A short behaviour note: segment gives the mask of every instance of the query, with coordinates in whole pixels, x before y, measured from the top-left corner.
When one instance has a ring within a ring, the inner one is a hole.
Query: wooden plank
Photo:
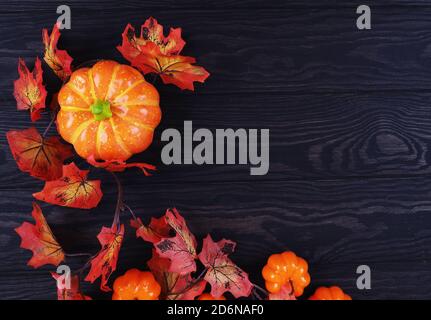
[[[186,9],[191,10],[195,9],[204,10],[213,10],[217,9],[230,10],[238,10],[275,8],[279,9],[294,8],[351,8],[355,9],[361,4],[353,0],[345,0],[341,2],[337,0],[310,0],[306,1],[296,0],[272,0],[268,1],[256,0],[245,0],[241,1],[229,0],[210,1],[194,0],[184,0],[180,2],[173,0],[148,0],[144,1],[134,0],[119,1],[113,0],[105,0],[102,2],[95,0],[91,1],[79,0],[74,0],[67,3],[72,9],[99,10],[102,8],[105,10],[110,9],[114,10],[135,9],[147,9],[183,10]],[[11,0],[11,1],[0,3],[0,12],[12,12],[32,10],[32,11],[49,10],[55,10],[60,4],[55,0],[49,0],[38,3],[32,0]],[[419,6],[424,7],[431,5],[427,0],[368,0],[366,4],[373,8],[402,6],[403,7]]]
[[[298,182],[228,183],[191,184],[179,182],[168,186],[150,185],[145,182],[138,186],[125,186],[125,200],[146,223],[151,216],[160,216],[168,206],[176,206],[185,217],[191,230],[201,239],[209,232],[215,239],[229,238],[238,242],[237,251],[233,256],[234,261],[251,273],[253,281],[261,283],[259,271],[269,254],[289,249],[308,259],[316,284],[343,284],[355,298],[388,298],[401,296],[388,288],[399,288],[405,297],[430,298],[431,293],[428,285],[418,289],[419,281],[428,281],[431,276],[431,232],[429,218],[431,207],[431,184],[428,178],[409,179],[380,179],[374,180]],[[11,231],[24,221],[31,221],[31,190],[2,190],[0,198],[2,210],[0,218],[0,283],[3,289],[0,293],[0,298],[24,298],[53,297],[53,283],[46,271],[54,268],[44,268],[39,272],[25,266],[31,252],[19,248],[19,238]],[[58,239],[68,253],[81,252],[96,252],[99,246],[95,237],[102,225],[110,225],[115,205],[115,187],[104,188],[105,196],[100,206],[92,211],[83,211],[42,204],[46,217]],[[133,229],[127,228],[125,241],[120,257],[121,272],[130,267],[143,267],[150,251],[150,246],[134,236]],[[368,294],[354,289],[356,267],[362,264],[369,265],[373,272],[373,289]],[[79,261],[71,260],[72,266],[77,266]],[[123,216],[122,221],[127,223],[129,216]]]
[[[339,179],[351,179],[357,177],[398,177],[431,175],[431,170],[429,154],[431,118],[429,107],[431,94],[419,93],[332,94],[282,95],[251,95],[239,94],[230,96],[171,93],[162,93],[163,120],[156,133],[152,147],[142,154],[132,159],[156,164],[159,169],[151,183],[173,183],[179,180],[186,182],[219,181],[243,181],[258,182],[266,180]],[[192,120],[194,129],[207,128],[214,132],[218,128],[247,128],[270,128],[270,168],[267,176],[250,176],[250,165],[164,165],[160,160],[161,151],[167,143],[160,140],[161,132],[167,128],[176,128],[183,134],[184,120]],[[7,145],[6,134],[7,130],[25,128],[31,125],[27,112],[15,111],[14,101],[9,100],[0,110],[0,188],[40,186],[36,181],[18,170]],[[130,169],[125,175],[128,182],[132,184],[146,178]],[[41,132],[48,121],[47,116],[41,121],[36,123]]]
[[[183,54],[195,56],[200,64],[206,67],[212,75],[204,86],[198,85],[197,91],[206,94],[227,94],[241,92],[251,93],[262,92],[340,92],[406,90],[430,90],[429,76],[431,69],[429,61],[429,50],[431,22],[429,18],[431,8],[410,7],[406,8],[389,7],[373,10],[373,29],[369,31],[358,31],[356,27],[356,13],[350,9],[272,9],[233,11],[214,11],[186,10],[182,12],[157,9],[150,12],[166,25],[183,26],[187,46]],[[60,45],[68,50],[78,63],[97,58],[108,58],[123,61],[116,49],[121,40],[120,35],[128,21],[137,25],[150,14],[148,10],[138,9],[123,9],[121,14],[114,10],[101,9],[96,11],[74,9],[72,30],[65,31]],[[12,80],[16,78],[16,64],[18,55],[30,61],[41,51],[40,30],[44,27],[50,27],[56,19],[55,11],[45,10],[28,19],[29,12],[6,13],[1,16],[0,65],[4,75],[0,81],[0,90],[8,97],[12,92]],[[102,17],[107,23],[93,23]]]

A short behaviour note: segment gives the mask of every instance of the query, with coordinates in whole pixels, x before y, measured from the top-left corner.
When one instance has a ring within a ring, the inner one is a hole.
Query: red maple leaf
[[[59,137],[55,136],[43,138],[34,127],[22,130],[12,130],[7,132],[7,139],[14,158],[20,170],[28,173],[32,176],[46,181],[58,179],[62,176],[62,169],[63,161],[74,154],[70,146],[62,144]]]
[[[204,291],[206,285],[206,281],[193,279],[190,273],[181,276],[179,273],[169,272],[171,262],[168,258],[163,258],[158,254],[156,250],[153,250],[153,254],[151,259],[147,263],[151,271],[162,288],[161,296],[167,300],[193,300]]]
[[[208,77],[210,74],[202,67],[194,65],[196,59],[192,57],[176,55],[174,56],[168,56],[154,53],[154,51],[150,50],[146,53],[143,53],[138,56],[132,61],[132,65],[136,67],[145,74],[152,73],[157,73],[165,84],[173,84],[182,89],[194,90],[194,82],[199,82],[203,83]]]
[[[121,160],[113,160],[99,161],[95,160],[95,159],[93,155],[86,159],[88,163],[95,167],[102,168],[112,172],[121,172],[128,168],[136,167],[142,170],[145,176],[150,176],[151,174],[146,170],[156,170],[156,167],[152,165],[144,163],[127,163]]]
[[[196,271],[196,264],[195,259],[197,258],[196,247],[196,240],[193,234],[189,230],[184,219],[175,208],[171,210],[169,208],[166,212],[165,217],[167,223],[176,233],[174,237],[164,238],[163,236],[160,241],[155,244],[155,248],[161,257],[168,258],[170,259],[171,263],[169,271],[184,275],[188,273]]]
[[[72,72],[71,67],[72,59],[68,53],[64,50],[60,50],[56,47],[61,34],[60,33],[58,24],[57,22],[54,26],[50,35],[49,34],[47,29],[42,29],[42,37],[45,48],[44,57],[45,61],[60,79],[64,81],[70,76]]]
[[[199,255],[199,259],[204,265],[208,269],[204,278],[211,286],[211,295],[215,297],[221,296],[224,292],[229,291],[237,298],[242,297],[248,297],[251,293],[253,286],[249,280],[248,274],[233,263],[227,256],[234,251],[236,244],[229,240],[223,239],[217,243],[213,241],[209,234],[203,241],[203,248]]]
[[[33,195],[36,199],[50,203],[62,206],[85,209],[95,208],[101,200],[103,194],[100,188],[100,180],[88,180],[87,177],[89,170],[80,170],[73,162],[68,165],[63,165],[63,175],[60,179],[52,181],[47,181],[42,191],[34,194]]]
[[[102,247],[98,254],[91,260],[91,268],[84,281],[90,281],[92,284],[97,278],[101,277],[101,284],[100,286],[101,290],[107,292],[112,290],[107,285],[110,276],[116,269],[117,262],[119,253],[124,235],[124,225],[121,225],[118,230],[117,224],[110,228],[103,227],[97,237]]]
[[[146,51],[146,45],[152,43],[156,45],[160,53],[167,55],[175,55],[179,54],[185,45],[185,41],[181,37],[181,28],[171,28],[168,36],[164,37],[163,26],[159,24],[156,19],[149,17],[141,27],[139,38],[136,36],[135,29],[132,25],[128,24],[122,34],[122,45],[117,47],[124,57],[130,62],[142,52]]]
[[[70,275],[70,283],[67,283],[66,279],[67,278],[63,276],[54,272],[51,272],[52,277],[57,281],[57,300],[92,300],[91,297],[85,295],[81,292],[80,285],[80,280],[78,275]]]
[[[47,92],[43,84],[41,63],[38,57],[36,59],[35,66],[32,72],[30,72],[26,65],[24,60],[20,58],[18,64],[18,70],[19,78],[14,81],[14,96],[17,102],[17,110],[30,110],[31,118],[33,122],[41,118],[41,112],[45,107],[45,103]]]
[[[153,243],[153,244],[159,242],[163,238],[169,236],[171,228],[167,223],[165,217],[163,216],[159,218],[151,218],[150,224],[147,227],[143,224],[140,218],[133,219],[129,222],[131,226],[136,229],[136,236],[141,238],[146,241]]]
[[[33,202],[33,208],[32,215],[36,223],[35,225],[25,222],[15,229],[15,230],[21,238],[21,242],[20,247],[22,248],[31,250],[33,254],[32,258],[28,261],[28,265],[37,268],[46,264],[51,264],[57,266],[65,259],[64,251],[58,243],[46,221],[41,209],[37,203]]]
[[[182,89],[194,90],[194,81],[204,82],[210,74],[202,67],[193,65],[196,61],[193,57],[181,56],[179,55],[185,44],[184,40],[181,37],[181,28],[171,29],[169,36],[165,37],[163,34],[163,27],[153,18],[149,18],[141,28],[141,33],[139,37],[136,37],[134,28],[129,23],[126,27],[122,35],[122,45],[117,47],[125,59],[126,59],[145,74],[152,73],[157,73],[165,84],[171,83]]]

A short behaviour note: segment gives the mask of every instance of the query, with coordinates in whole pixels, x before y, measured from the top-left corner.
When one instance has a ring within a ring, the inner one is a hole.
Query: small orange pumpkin
[[[331,286],[333,287],[319,287],[315,292],[309,299],[310,300],[352,300],[352,298],[348,295],[344,293],[342,289],[336,286]]]
[[[269,257],[267,263],[262,270],[262,275],[265,280],[266,289],[271,293],[278,293],[284,285],[290,282],[293,288],[295,297],[301,296],[305,287],[310,283],[310,276],[308,272],[308,264],[304,259],[297,256],[291,251],[287,251],[280,254],[274,254]]]
[[[198,300],[226,300],[226,298],[222,295],[218,297],[215,297],[213,296],[209,293],[205,293],[201,294],[198,298]]]
[[[125,274],[121,276],[116,279],[113,285],[113,292],[112,300],[157,300],[160,294],[161,290],[160,286],[155,279],[152,273],[147,271],[141,271],[137,269],[129,269]]]
[[[74,145],[75,150],[81,157],[86,158],[92,155],[98,160],[126,160],[134,154],[144,151],[152,142],[154,130],[161,120],[161,113],[159,105],[159,95],[155,87],[146,82],[142,74],[132,67],[120,64],[114,61],[104,60],[96,63],[92,68],[82,68],[74,71],[69,80],[61,89],[58,96],[60,109],[57,116],[57,124],[58,130],[63,139]]]

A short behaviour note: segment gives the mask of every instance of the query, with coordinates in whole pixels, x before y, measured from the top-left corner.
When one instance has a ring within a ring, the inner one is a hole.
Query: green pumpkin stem
[[[101,121],[109,118],[112,117],[112,113],[110,108],[110,104],[108,101],[98,100],[93,104],[91,106],[91,111],[93,114],[95,119],[99,121]]]

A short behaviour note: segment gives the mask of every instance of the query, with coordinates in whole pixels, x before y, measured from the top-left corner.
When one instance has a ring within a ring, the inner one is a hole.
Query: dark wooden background
[[[250,273],[253,282],[262,284],[260,270],[270,253],[291,249],[308,260],[313,281],[305,296],[309,295],[319,285],[340,285],[355,299],[418,299],[431,298],[431,103],[431,3],[426,0],[313,1],[295,0],[260,1],[256,0],[182,1],[165,0],[105,1],[55,1],[1,0],[0,6],[0,299],[55,299],[55,283],[48,273],[50,266],[35,270],[25,265],[31,252],[19,249],[19,239],[12,229],[30,218],[32,193],[42,188],[42,183],[20,172],[12,158],[5,139],[6,131],[29,126],[29,114],[16,111],[12,93],[18,56],[32,64],[36,55],[42,56],[41,29],[54,25],[57,5],[69,4],[72,11],[72,29],[63,32],[60,47],[66,48],[78,63],[97,58],[107,58],[125,62],[115,48],[121,41],[121,34],[128,21],[138,26],[151,15],[167,26],[181,26],[187,45],[183,54],[194,56],[211,72],[211,77],[192,94],[157,82],[164,116],[151,149],[140,158],[159,165],[159,172],[149,179],[132,170],[121,175],[126,191],[126,201],[146,223],[151,216],[160,216],[168,206],[176,206],[186,218],[190,227],[200,239],[210,232],[216,240],[225,237],[238,242],[237,251],[231,258]],[[167,127],[182,128],[183,120],[192,120],[195,128],[270,128],[270,170],[267,176],[250,176],[248,166],[164,166],[160,164],[160,132]],[[41,204],[59,241],[71,252],[99,250],[96,236],[102,225],[110,225],[115,203],[115,185],[108,175],[92,174],[103,179],[104,198],[97,209],[89,211],[71,209]],[[144,267],[150,251],[150,245],[135,239],[133,230],[129,229],[120,255],[118,275],[131,267]],[[356,6],[367,3],[372,9],[372,31],[359,31],[356,27]],[[368,264],[372,271],[372,290],[361,291],[356,288],[356,266]],[[45,82],[53,93],[60,85],[45,65]],[[110,297],[99,292],[98,284],[85,287],[86,292],[97,299]],[[46,115],[36,126],[43,128],[49,120]],[[80,259],[68,261],[73,267],[81,264]]]

